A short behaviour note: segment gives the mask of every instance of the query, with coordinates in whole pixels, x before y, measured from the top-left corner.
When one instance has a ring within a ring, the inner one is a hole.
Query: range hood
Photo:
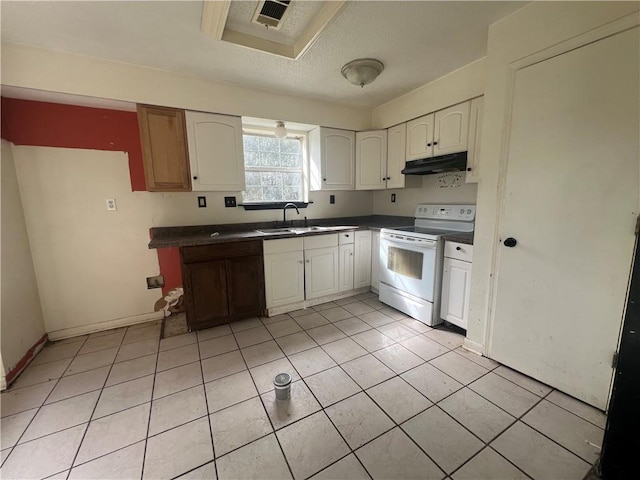
[[[425,175],[436,174],[448,171],[465,171],[467,166],[467,152],[461,152],[442,156],[416,160],[406,162],[405,167],[401,172],[402,174],[409,175]]]

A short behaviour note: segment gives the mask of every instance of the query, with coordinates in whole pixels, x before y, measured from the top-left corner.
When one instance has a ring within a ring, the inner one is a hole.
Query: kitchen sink
[[[264,234],[288,234],[286,233],[302,234],[312,232],[322,231],[329,230],[330,227],[312,226],[310,227],[291,227],[263,229],[255,230],[258,232]]]
[[[256,230],[257,232],[265,234],[278,234],[293,233],[291,228],[273,228],[269,229],[262,229]]]

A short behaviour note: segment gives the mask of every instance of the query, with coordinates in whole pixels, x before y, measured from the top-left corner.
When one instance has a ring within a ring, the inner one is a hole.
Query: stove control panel
[[[435,205],[423,204],[417,206],[416,211],[415,218],[422,219],[435,219],[465,221],[474,221],[475,217],[476,207],[475,205]]]

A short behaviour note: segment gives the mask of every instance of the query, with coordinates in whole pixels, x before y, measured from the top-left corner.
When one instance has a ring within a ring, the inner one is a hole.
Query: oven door
[[[396,233],[382,230],[380,240],[380,280],[389,286],[429,302],[433,303],[434,299],[436,284],[437,250],[439,241],[406,236],[400,233]]]

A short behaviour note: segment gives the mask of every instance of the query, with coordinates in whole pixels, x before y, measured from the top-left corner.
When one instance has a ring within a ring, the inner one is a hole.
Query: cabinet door
[[[377,131],[356,132],[355,138],[356,142],[356,190],[376,190],[385,188],[387,163],[387,130],[375,130]]]
[[[228,308],[226,274],[225,260],[212,260],[201,262],[183,264],[182,269],[185,294],[187,322],[191,330],[206,328],[228,322],[229,309]]]
[[[354,287],[354,244],[347,244],[339,246],[339,291],[343,291],[352,290]]]
[[[441,318],[462,328],[466,329],[468,321],[470,283],[471,275],[471,263],[457,260],[445,257],[443,267],[442,293],[440,314]]]
[[[339,257],[338,247],[329,247],[304,251],[305,259],[305,281],[306,299],[311,299],[339,292]]]
[[[321,189],[326,190],[354,190],[355,138],[355,132],[336,129],[320,128],[321,170]]]
[[[379,291],[380,271],[380,233],[381,232],[377,231],[372,232],[371,263],[371,290],[377,293]]]
[[[437,156],[466,151],[467,147],[469,122],[470,102],[464,102],[464,103],[453,106],[435,113],[433,149],[433,156]]]
[[[359,288],[366,287],[371,285],[371,273],[372,259],[371,255],[372,243],[372,238],[371,231],[357,231],[355,234],[355,251],[354,274],[354,288]]]
[[[386,188],[405,188],[405,176],[401,172],[405,166],[406,146],[406,133],[407,123],[403,124],[392,127],[388,129],[387,158],[387,168],[386,175],[387,181]]]
[[[433,157],[434,114],[429,114],[406,123],[406,161]]]
[[[185,120],[184,111],[176,109],[142,105],[138,105],[138,119],[143,157],[147,191],[191,191],[190,172],[185,129]]]
[[[187,131],[193,190],[198,191],[243,191],[245,184],[241,117],[230,116],[186,111]]]
[[[472,99],[470,107],[469,133],[466,183],[478,183],[477,169],[478,165],[478,161],[480,154],[480,146],[482,130],[482,124],[484,97]]]
[[[304,263],[302,250],[298,251],[264,255],[265,269],[265,277],[266,307],[270,308],[304,301]]]
[[[265,301],[264,296],[264,276],[263,259],[262,255],[255,255],[253,256],[239,257],[226,259],[227,292],[229,315],[232,319],[244,318],[250,316],[256,316],[264,314]]]

